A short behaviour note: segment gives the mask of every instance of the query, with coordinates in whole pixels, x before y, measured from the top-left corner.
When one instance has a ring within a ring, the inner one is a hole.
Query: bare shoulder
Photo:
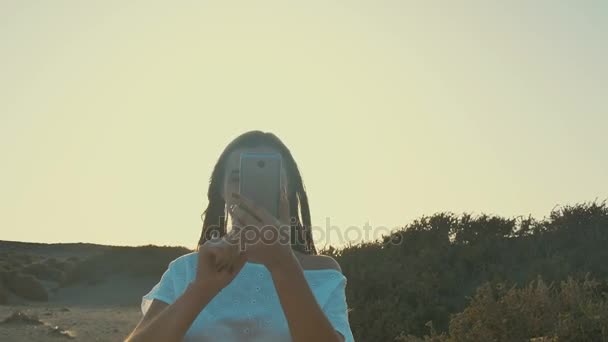
[[[303,269],[308,270],[316,270],[329,269],[336,270],[342,272],[341,268],[339,264],[335,259],[330,256],[322,255],[300,255],[300,262]]]

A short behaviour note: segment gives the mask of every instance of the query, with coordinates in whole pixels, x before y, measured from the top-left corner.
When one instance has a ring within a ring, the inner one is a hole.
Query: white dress
[[[269,271],[264,265],[247,262],[229,285],[216,295],[198,315],[185,335],[184,341],[291,341],[287,322]],[[347,279],[341,272],[331,269],[304,270],[305,277],[319,305],[334,328],[344,336],[346,342],[354,341],[348,318],[345,290]],[[142,299],[141,309],[144,315],[154,299],[170,304],[180,297],[190,283],[195,279],[198,261],[198,253],[194,252],[182,256],[172,261],[158,283]]]

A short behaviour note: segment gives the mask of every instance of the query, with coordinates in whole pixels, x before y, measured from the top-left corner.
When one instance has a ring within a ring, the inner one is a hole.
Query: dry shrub
[[[18,296],[27,299],[37,301],[48,301],[48,294],[46,290],[42,284],[33,276],[28,274],[22,274],[14,273],[11,279],[8,280],[8,286],[11,291]]]
[[[0,281],[0,305],[4,305],[8,304],[8,295],[9,295],[8,291],[5,287],[3,283],[3,282]]]
[[[64,273],[57,268],[49,264],[45,263],[33,263],[22,268],[22,273],[30,274],[41,280],[48,280],[57,282],[61,282],[64,277]]]
[[[101,254],[93,256],[79,262],[69,269],[60,286],[67,286],[78,283],[91,284],[96,284],[103,281],[107,276],[118,274],[126,274],[134,276],[146,276],[155,278],[159,278],[173,259],[192,251],[182,247],[163,247],[151,246],[129,247],[113,247],[107,251]]]
[[[18,255],[12,254],[8,254],[4,260],[4,264],[8,267],[12,269],[17,269],[21,268],[24,263]]]
[[[431,328],[431,334],[423,338],[403,334],[394,340],[403,342],[440,341],[544,341],[608,341],[608,285],[591,279],[587,275],[584,280],[576,280],[571,277],[557,285],[545,283],[540,277],[523,288],[512,287],[508,289],[502,283],[494,284],[486,283],[478,288],[468,307],[462,312],[451,317],[448,334],[438,334]]]
[[[514,287],[505,292],[503,283],[492,286],[489,282],[481,286],[477,291],[469,306],[462,312],[452,317],[449,327],[450,336],[458,340],[505,340],[522,341],[533,337],[544,336],[546,332],[551,331],[555,321],[555,313],[558,309],[558,304],[555,300],[555,292],[552,286],[545,284],[540,278],[528,286],[520,289]]]

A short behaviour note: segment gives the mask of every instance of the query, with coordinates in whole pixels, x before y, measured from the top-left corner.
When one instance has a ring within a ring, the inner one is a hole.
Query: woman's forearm
[[[196,283],[191,283],[183,294],[173,303],[166,307],[149,322],[142,327],[138,328],[128,337],[126,341],[130,342],[147,341],[182,341],[185,334],[198,315],[219,291]]]
[[[295,257],[295,256],[284,259],[277,265],[269,269],[289,326],[290,333],[294,342],[314,341],[321,342],[337,342],[342,341],[319,305],[307,282],[302,269]]]

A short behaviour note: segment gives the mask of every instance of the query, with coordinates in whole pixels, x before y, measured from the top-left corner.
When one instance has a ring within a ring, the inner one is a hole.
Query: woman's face
[[[231,197],[231,193],[239,193],[240,171],[240,157],[241,153],[245,152],[268,153],[279,153],[275,148],[263,146],[252,148],[239,148],[231,152],[228,156],[226,162],[224,178],[223,198],[227,203]],[[281,191],[287,192],[288,188],[287,175],[284,165],[282,163],[281,170]]]

